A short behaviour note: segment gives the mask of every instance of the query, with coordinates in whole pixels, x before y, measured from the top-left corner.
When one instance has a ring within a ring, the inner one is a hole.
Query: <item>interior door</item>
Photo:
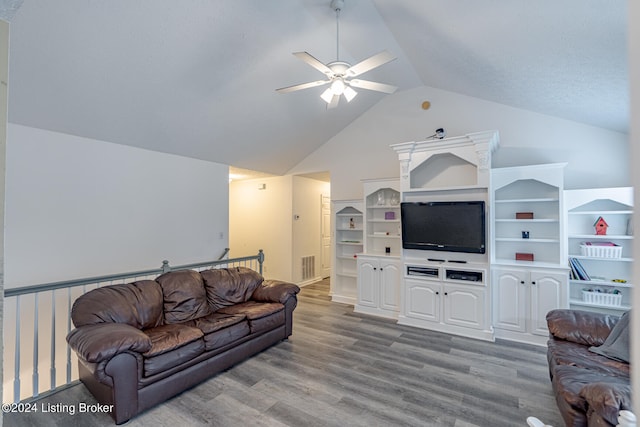
[[[331,220],[330,197],[323,194],[321,202],[321,242],[322,247],[321,252],[321,261],[322,269],[321,273],[323,278],[329,277],[331,273]]]

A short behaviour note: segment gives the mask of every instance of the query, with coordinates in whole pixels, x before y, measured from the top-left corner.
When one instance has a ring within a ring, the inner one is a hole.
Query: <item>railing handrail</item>
[[[254,255],[230,259],[222,259],[228,252],[228,247],[220,259],[213,261],[206,261],[182,265],[173,267],[169,265],[169,261],[164,260],[160,268],[145,270],[123,273],[59,281],[9,289],[4,289],[4,297],[6,298],[21,295],[68,288],[97,283],[106,282],[140,276],[148,276],[156,274],[161,274],[173,270],[190,269],[205,266],[210,266],[224,264],[231,262],[239,262],[253,260],[257,260],[259,264],[259,273],[262,274],[262,264],[264,260],[264,254],[261,248],[258,254]]]

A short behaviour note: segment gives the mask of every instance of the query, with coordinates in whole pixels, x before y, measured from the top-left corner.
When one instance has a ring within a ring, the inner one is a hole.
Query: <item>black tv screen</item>
[[[412,249],[442,251],[474,253],[485,253],[485,201],[452,201],[450,202],[402,202],[401,208],[402,244],[404,249]]]

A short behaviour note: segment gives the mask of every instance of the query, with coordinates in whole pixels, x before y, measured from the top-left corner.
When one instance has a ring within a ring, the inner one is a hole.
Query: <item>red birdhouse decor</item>
[[[596,235],[606,235],[608,226],[607,222],[601,217],[599,217],[594,224]]]

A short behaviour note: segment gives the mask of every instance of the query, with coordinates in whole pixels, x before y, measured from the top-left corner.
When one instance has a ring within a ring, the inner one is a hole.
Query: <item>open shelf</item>
[[[615,310],[626,311],[631,309],[631,306],[625,304],[618,306],[599,304],[588,303],[581,300],[575,299],[570,299],[570,304],[572,305],[584,307],[599,308],[611,310]]]
[[[633,214],[633,192],[631,188],[622,187],[620,188],[601,188],[565,191],[565,200],[567,211],[567,241],[569,257],[577,259],[591,278],[597,277],[601,280],[570,280],[571,292],[570,305],[585,309],[623,311],[630,309],[631,293],[633,286],[631,282],[633,261],[631,250],[633,238],[629,225]],[[618,306],[585,302],[580,297],[580,291],[585,288],[619,291],[622,296],[622,304]],[[622,248],[621,256],[617,258],[584,256],[580,246],[589,241],[594,242],[610,242]],[[605,235],[597,235],[593,224],[601,217],[605,220],[608,226]],[[613,279],[626,280],[624,283],[614,282]]]

